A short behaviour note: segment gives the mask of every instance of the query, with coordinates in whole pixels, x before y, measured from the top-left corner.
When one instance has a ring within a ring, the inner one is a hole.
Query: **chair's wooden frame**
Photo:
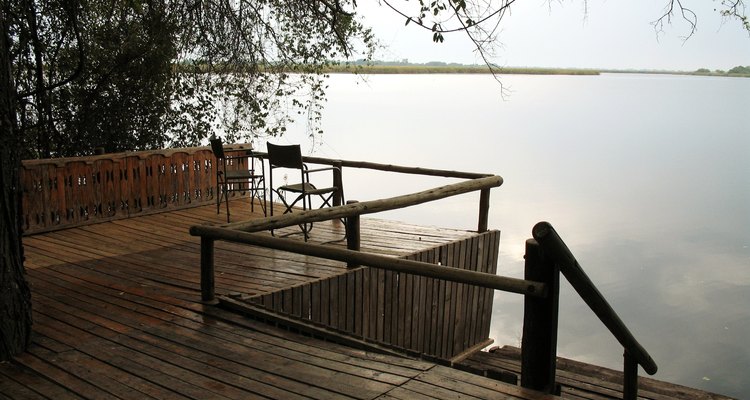
[[[216,168],[217,178],[217,214],[220,213],[220,206],[223,198],[225,200],[226,206],[227,222],[230,222],[229,192],[249,192],[251,200],[251,212],[254,212],[254,204],[257,197],[265,217],[268,209],[266,198],[265,171],[265,163],[262,157],[248,149],[245,155],[239,156],[227,156],[224,152],[222,141],[219,137],[210,140],[211,147],[217,162]],[[240,166],[247,165],[243,168],[233,167],[237,162]],[[258,165],[260,169],[259,174],[257,169]]]
[[[274,192],[278,195],[285,207],[284,214],[292,212],[295,206],[301,201],[303,210],[308,210],[312,208],[311,196],[318,196],[323,203],[317,208],[329,207],[333,206],[333,198],[338,193],[343,202],[344,197],[343,188],[335,185],[321,188],[316,187],[310,180],[311,174],[319,172],[338,170],[335,166],[309,169],[302,159],[300,145],[278,145],[267,143],[269,167],[270,193],[270,215],[273,216],[273,196]],[[300,170],[300,183],[286,184],[275,188],[273,181],[274,170],[280,168]],[[299,225],[306,242],[309,238],[309,234],[313,227],[312,223]],[[291,202],[281,193],[282,191],[297,194]]]

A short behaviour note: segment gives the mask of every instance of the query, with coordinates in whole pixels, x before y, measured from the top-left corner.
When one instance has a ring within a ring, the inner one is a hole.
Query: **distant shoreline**
[[[324,73],[350,73],[373,74],[489,74],[490,71],[487,66],[450,64],[442,65],[418,64],[375,64],[371,65],[359,64],[342,64],[326,67]],[[605,73],[652,74],[703,76],[728,77],[750,77],[750,74],[737,74],[721,72],[645,70],[593,69],[559,68],[515,67],[500,67],[498,75],[514,74],[537,75],[598,75]]]
[[[325,73],[352,73],[375,74],[489,74],[490,71],[487,66],[451,65],[421,65],[417,64],[399,65],[345,65],[336,65],[325,68]],[[601,71],[592,69],[548,68],[512,67],[504,67],[498,69],[500,74],[554,75],[599,75]]]

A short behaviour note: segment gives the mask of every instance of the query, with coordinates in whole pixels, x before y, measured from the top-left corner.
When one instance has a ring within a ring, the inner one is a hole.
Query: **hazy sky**
[[[750,36],[736,20],[724,20],[714,9],[719,3],[713,0],[682,0],[683,5],[690,7],[698,14],[698,30],[688,41],[682,39],[689,33],[689,25],[680,19],[674,19],[672,25],[666,25],[662,34],[657,36],[652,24],[662,13],[667,0],[638,0],[624,1],[588,0],[588,11],[584,12],[583,0],[519,0],[513,5],[501,24],[499,38],[501,45],[497,48],[494,62],[506,66],[695,70],[701,67],[726,70],[738,65],[750,65]],[[396,60],[407,59],[412,62],[444,61],[469,64],[481,62],[463,33],[447,35],[443,44],[432,43],[432,33],[412,25],[404,26],[405,20],[377,0],[358,0],[358,11],[387,49],[380,51],[376,58],[383,60]],[[419,6],[417,1],[392,0],[391,4],[397,5],[404,10],[412,10]]]

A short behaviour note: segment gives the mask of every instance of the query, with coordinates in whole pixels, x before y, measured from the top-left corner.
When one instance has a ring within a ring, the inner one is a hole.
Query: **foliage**
[[[214,133],[222,134],[228,141],[249,140],[258,135],[278,135],[297,115],[317,121],[324,101],[323,68],[352,53],[355,47],[363,47],[368,55],[374,48],[371,34],[346,9],[353,7],[353,1],[308,0],[291,2],[280,0],[218,2],[199,0],[185,2],[164,0],[114,2],[106,0],[24,0],[4,2],[9,11],[13,72],[20,99],[18,113],[25,157],[71,156],[89,153],[94,147],[103,146],[108,152],[192,145]]]
[[[736,19],[750,35],[750,21],[748,18],[743,0],[721,0],[721,7],[719,10],[720,14],[726,18],[731,19]]]
[[[311,0],[290,2],[283,0],[262,1],[242,0],[231,5],[202,2],[197,8],[187,4],[178,12],[190,22],[180,30],[180,66],[191,72],[182,75],[180,90],[175,92],[175,100],[184,105],[183,118],[174,120],[175,145],[191,144],[212,131],[224,131],[227,141],[252,138],[258,135],[280,135],[294,118],[301,116],[315,123],[320,120],[323,103],[325,99],[323,72],[325,67],[336,63],[330,60],[345,58],[353,54],[355,45],[365,47],[368,55],[375,49],[371,33],[355,20],[352,13],[343,9],[353,5],[354,1],[334,2]],[[191,117],[200,121],[193,126],[199,130],[186,129]],[[190,98],[197,99],[197,103],[189,103]]]
[[[170,37],[174,27],[165,9],[153,3],[94,1],[79,4],[75,1],[51,0],[34,2],[29,0],[10,4],[14,16],[11,29],[14,76],[21,106],[18,112],[24,158],[80,155],[89,152],[96,146],[103,146],[111,152],[160,146],[165,140],[162,118],[170,109],[168,94],[171,90],[171,61],[176,53]]]
[[[486,66],[474,65],[449,64],[436,62],[430,62],[423,64],[393,63],[387,63],[376,62],[366,65],[357,64],[351,65],[340,65],[328,67],[326,71],[330,73],[352,73],[354,72],[364,74],[488,74],[490,72]],[[536,68],[522,67],[503,67],[497,70],[499,74],[556,75],[598,75],[600,71],[589,69]]]
[[[737,66],[727,71],[719,70],[711,71],[707,69],[703,68],[699,69],[691,74],[695,75],[702,75],[719,76],[742,77],[750,77],[750,66]]]
[[[750,66],[737,66],[727,71],[727,74],[731,74],[744,75],[750,74]]]

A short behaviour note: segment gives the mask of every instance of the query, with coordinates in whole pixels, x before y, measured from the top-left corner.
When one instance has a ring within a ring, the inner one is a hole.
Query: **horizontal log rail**
[[[474,180],[485,178],[499,178],[498,186],[502,185],[502,178],[491,174],[426,168],[395,165],[361,161],[344,160],[306,156],[302,160],[307,163],[330,165],[337,168],[334,172],[334,181],[335,185],[342,185],[342,179],[341,175],[343,167],[374,170],[378,171],[438,177]],[[480,190],[479,212],[477,232],[484,232],[488,230],[488,225],[490,198],[490,186]],[[338,194],[334,199],[334,205],[342,205],[342,200]],[[254,152],[260,156],[264,156],[268,153],[260,152]]]
[[[333,159],[320,157],[304,156],[302,161],[309,163],[354,168],[376,170],[386,172],[391,172],[429,176],[465,179],[473,179],[492,176],[494,174],[482,173],[475,173],[469,172],[415,167],[360,161]],[[259,151],[254,153],[262,157],[268,154]]]
[[[192,235],[199,236],[204,240],[214,241],[219,240],[258,246],[305,255],[350,263],[393,271],[446,280],[451,282],[464,283],[492,289],[538,297],[546,297],[546,289],[543,283],[507,277],[472,271],[449,268],[428,263],[379,255],[322,245],[308,243],[287,239],[272,237],[256,233],[244,232],[223,227],[201,226],[193,226],[190,231]],[[204,296],[204,301],[212,301],[212,296]]]
[[[485,176],[479,178],[405,195],[384,199],[361,202],[354,202],[347,205],[313,210],[300,211],[271,217],[233,223],[223,225],[224,227],[248,232],[254,232],[291,226],[309,222],[316,222],[350,217],[398,209],[416,205],[478,190],[488,190],[494,187],[499,187],[504,180],[499,176]]]
[[[210,148],[205,146],[195,147],[175,148],[139,151],[130,151],[86,156],[23,160],[21,164],[25,167],[31,167],[43,165],[52,165],[60,167],[72,162],[82,162],[86,164],[92,164],[98,161],[107,160],[120,160],[129,157],[136,157],[140,159],[146,159],[154,155],[158,155],[166,157],[170,157],[175,154],[180,153],[192,154],[198,152],[206,151],[211,152]],[[226,144],[223,148],[227,151],[245,151],[253,149],[250,144]]]

